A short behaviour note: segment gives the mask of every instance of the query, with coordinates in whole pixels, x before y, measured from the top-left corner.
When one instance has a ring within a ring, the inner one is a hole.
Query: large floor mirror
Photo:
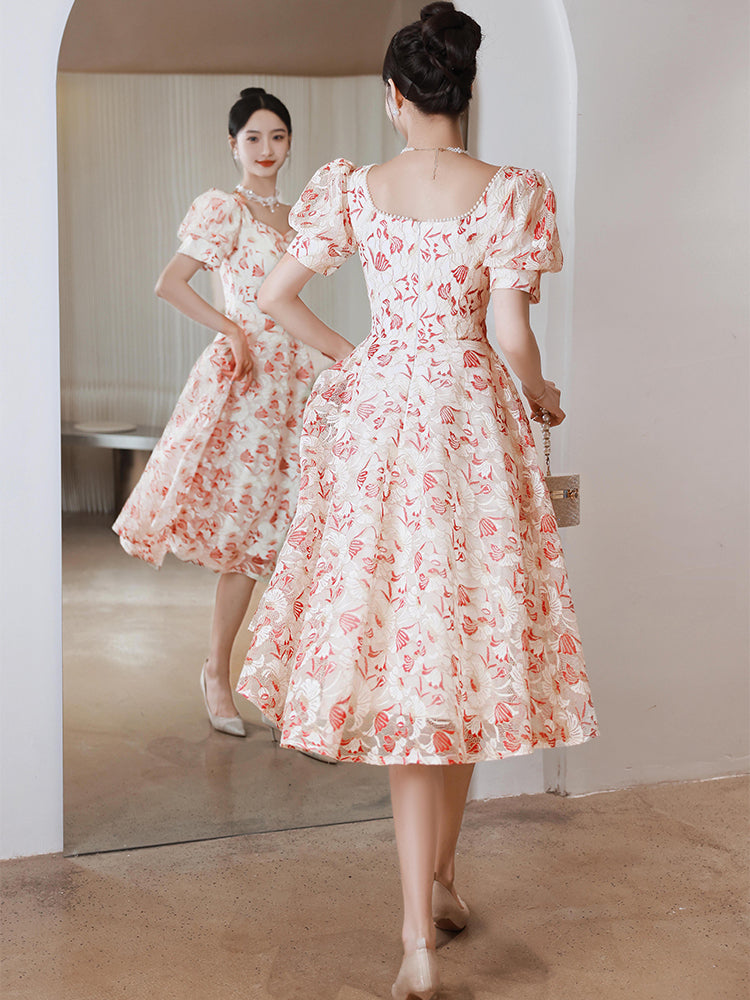
[[[76,0],[61,48],[58,83],[59,108],[61,348],[63,444],[63,547],[65,851],[75,854],[376,818],[390,815],[386,770],[362,765],[328,765],[278,747],[252,705],[237,697],[248,735],[243,741],[215,732],[208,723],[197,682],[205,650],[216,579],[210,571],[169,557],[160,571],[124,554],[111,528],[113,517],[174,405],[192,364],[212,335],[154,298],[154,280],[176,249],[176,228],[195,196],[211,187],[231,190],[238,181],[226,142],[227,112],[242,87],[260,85],[283,98],[293,118],[293,158],[281,177],[283,199],[292,203],[318,165],[341,155],[361,164],[396,154],[400,145],[383,115],[383,90],[377,69],[393,27],[418,15],[419,3],[348,0],[318,5],[292,1],[213,4],[200,47],[193,47],[190,31],[172,32],[172,24],[204,24],[207,10],[195,0]],[[333,279],[311,283],[308,300],[326,321],[355,341],[366,336],[370,322],[364,283],[353,259]],[[236,681],[248,643],[244,627],[235,646],[232,674]],[[209,274],[201,274],[195,287],[216,300]],[[244,51],[236,41],[243,30],[248,41]]]

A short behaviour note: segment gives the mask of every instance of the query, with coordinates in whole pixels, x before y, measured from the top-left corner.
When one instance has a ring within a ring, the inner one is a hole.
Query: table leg
[[[119,513],[127,499],[127,485],[134,462],[134,452],[129,449],[123,449],[113,448],[114,493],[115,514]]]

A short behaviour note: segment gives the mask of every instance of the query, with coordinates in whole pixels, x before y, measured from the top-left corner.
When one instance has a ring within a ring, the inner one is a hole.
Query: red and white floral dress
[[[197,198],[179,228],[179,252],[201,262],[205,268],[219,269],[227,314],[244,329],[253,357],[253,376],[240,382],[232,382],[233,358],[227,339],[220,333],[197,360],[173,413],[139,481],[113,526],[126,551],[159,567],[168,550],[179,558],[222,572],[236,572],[256,579],[271,574],[295,509],[299,478],[299,442],[304,406],[315,376],[310,352],[258,309],[256,299],[259,286],[286,250],[291,231],[285,235],[255,219],[241,197],[213,189]]]
[[[372,333],[349,356],[320,375],[306,408],[301,447],[301,486],[297,510],[273,576],[252,624],[254,638],[237,688],[282,730],[281,743],[345,760],[381,764],[473,762],[529,753],[536,748],[578,744],[596,735],[596,724],[558,532],[525,411],[507,371],[486,340],[485,317],[492,289],[520,288],[538,302],[540,272],[561,268],[553,192],[543,174],[502,167],[466,216],[422,222],[385,213],[374,205],[367,188],[367,171],[340,159],[318,170],[289,217],[298,234],[287,252],[306,266],[325,275],[358,249],[370,293]]]

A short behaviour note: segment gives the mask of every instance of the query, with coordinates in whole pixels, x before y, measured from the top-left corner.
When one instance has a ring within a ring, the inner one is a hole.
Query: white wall
[[[748,362],[748,6],[745,0],[669,0],[566,0],[579,74],[578,173],[576,199],[576,271],[572,376],[568,389],[570,469],[582,473],[583,527],[570,532],[569,563],[601,726],[600,739],[568,753],[568,788],[573,793],[651,781],[732,774],[748,767],[747,386]]]
[[[59,41],[72,0],[35,0],[24,4],[3,4],[0,8],[0,96],[2,144],[0,186],[3,196],[0,217],[0,336],[3,350],[0,371],[0,688],[0,857],[57,851],[62,847],[61,632],[59,510],[59,376],[58,353],[56,118],[55,85]]]
[[[569,440],[570,467],[584,474],[584,526],[568,533],[569,561],[603,733],[597,742],[568,752],[569,789],[579,792],[663,778],[733,773],[745,762],[747,578],[742,564],[746,556],[746,356],[747,192],[744,182],[747,65],[745,4],[724,0],[718,22],[714,0],[627,1],[566,0],[578,64],[580,121],[576,213],[576,273]],[[59,537],[55,75],[57,48],[71,0],[35,0],[24,5],[2,5],[0,60],[3,156],[0,168],[0,299],[2,307],[0,538],[0,853],[3,857],[58,850],[62,846]],[[488,21],[496,5],[507,11],[510,32],[519,6],[486,0]]]

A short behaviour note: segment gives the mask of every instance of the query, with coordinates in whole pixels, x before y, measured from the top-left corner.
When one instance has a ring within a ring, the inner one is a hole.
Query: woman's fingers
[[[244,356],[239,356],[235,355],[235,370],[233,376],[233,381],[240,381],[248,377],[252,374],[253,369],[252,358],[248,351]]]
[[[252,375],[253,371],[253,357],[244,334],[238,327],[236,332],[227,336],[234,363],[232,377],[232,381],[240,381],[245,379]]]
[[[534,398],[531,397],[527,389],[523,387],[531,412],[531,419],[538,423],[544,423],[544,413],[548,413],[550,426],[559,425],[564,420],[566,415],[560,406],[561,393],[553,381],[545,379],[545,389],[542,395]]]

